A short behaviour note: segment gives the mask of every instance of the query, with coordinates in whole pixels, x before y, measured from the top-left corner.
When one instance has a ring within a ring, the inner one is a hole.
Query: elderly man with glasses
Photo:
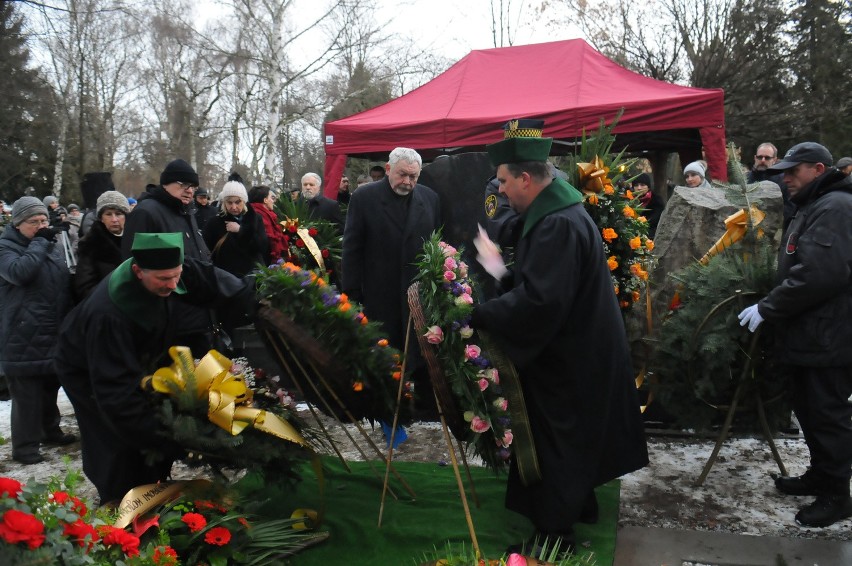
[[[783,200],[783,225],[785,229],[796,212],[796,207],[791,200],[785,183],[782,175],[776,171],[770,171],[770,169],[778,160],[778,151],[775,145],[769,142],[763,142],[758,147],[754,159],[754,164],[747,178],[747,183],[756,183],[762,181],[769,181],[778,185],[781,191]]]

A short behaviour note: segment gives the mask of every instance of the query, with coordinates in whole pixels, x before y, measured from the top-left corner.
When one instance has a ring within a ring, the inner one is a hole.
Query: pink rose
[[[435,325],[428,328],[426,333],[423,335],[427,340],[431,344],[440,344],[443,340],[443,331],[439,326]]]
[[[483,391],[487,389],[489,385],[489,381],[484,378],[477,381],[481,391]]]
[[[462,287],[463,294],[464,293],[470,295],[472,295],[472,290],[471,286],[467,284],[463,284]]]
[[[458,265],[455,259],[451,257],[447,257],[444,262],[444,268],[447,270],[452,270],[457,269]]]
[[[465,327],[460,328],[459,332],[462,338],[466,339],[470,338],[473,334],[473,329],[468,326],[463,326]]]
[[[499,397],[492,402],[493,406],[503,411],[506,411],[508,406],[508,402],[505,398],[501,397]]]
[[[480,357],[481,353],[481,349],[475,345],[466,345],[464,355],[466,360],[474,359]]]
[[[454,272],[449,270],[444,272],[444,280],[448,282],[452,281],[456,279],[456,276]]]
[[[455,298],[455,304],[460,306],[466,304],[468,305],[473,304],[472,296],[466,293],[462,293],[462,294]]]
[[[504,433],[502,440],[502,446],[504,447],[508,447],[512,444],[513,438],[513,434],[510,430],[506,430]]]
[[[486,377],[490,380],[496,384],[500,384],[499,373],[496,368],[491,368],[486,371]]]
[[[459,262],[458,269],[459,267],[459,272],[460,276],[464,278],[468,276],[468,265],[464,262]]]
[[[490,429],[490,424],[486,421],[477,416],[472,419],[470,429],[477,433],[482,433]]]
[[[446,244],[445,246],[442,246],[445,257],[449,257],[454,256],[457,252],[456,248],[450,245]]]
[[[521,555],[516,553],[513,553],[509,555],[505,566],[527,566],[527,559]]]

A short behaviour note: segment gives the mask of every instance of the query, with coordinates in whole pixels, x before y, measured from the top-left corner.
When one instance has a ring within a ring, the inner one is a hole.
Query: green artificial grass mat
[[[353,472],[347,472],[338,459],[324,458],[324,495],[320,496],[319,485],[313,472],[306,468],[302,473],[303,480],[294,493],[274,495],[270,504],[283,508],[324,509],[324,518],[319,530],[331,533],[326,541],[302,551],[289,560],[293,566],[345,565],[398,566],[419,564],[424,556],[435,559],[435,549],[444,549],[449,540],[453,548],[472,548],[463,509],[452,467],[429,463],[394,462],[394,466],[418,496],[414,502],[391,473],[390,485],[400,499],[386,495],[381,528],[377,526],[380,506],[384,465],[380,462],[373,463],[380,477],[374,476],[366,462],[348,462]],[[508,545],[526,540],[533,532],[532,524],[524,517],[504,508],[506,475],[496,476],[485,468],[470,468],[480,505],[479,509],[475,506],[465,479],[469,505],[480,548],[487,559],[500,559]],[[594,525],[576,524],[575,531],[579,555],[593,553],[596,566],[611,566],[614,554],[620,483],[616,480],[596,489],[601,519]]]

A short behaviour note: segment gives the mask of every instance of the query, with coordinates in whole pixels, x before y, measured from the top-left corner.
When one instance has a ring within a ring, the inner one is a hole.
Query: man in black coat
[[[136,233],[131,256],[95,287],[91,294],[67,316],[60,331],[55,360],[57,375],[75,410],[82,438],[83,471],[96,487],[102,504],[119,499],[133,487],[167,479],[174,458],[182,452],[157,432],[159,427],[152,408],[140,386],[141,379],[166,363],[165,356],[169,347],[177,344],[175,332],[180,295],[194,302],[209,303],[220,297],[236,298],[246,289],[241,281],[207,263],[189,259],[184,263],[182,233]],[[155,450],[163,458],[154,464],[146,463],[144,450]],[[207,352],[192,352],[199,357]]]
[[[319,175],[315,173],[310,172],[303,175],[301,182],[301,192],[300,196],[307,204],[310,217],[325,220],[333,223],[337,228],[339,234],[342,234],[344,229],[344,219],[339,205],[336,201],[326,197],[321,194],[322,181]]]
[[[522,225],[511,272],[506,269],[495,245],[482,235],[475,241],[484,269],[501,280],[506,292],[475,307],[472,316],[472,327],[489,331],[516,366],[524,396],[542,480],[524,486],[514,459],[510,465],[505,506],[531,519],[540,541],[561,537],[566,545],[573,545],[573,524],[580,520],[595,521],[594,487],[647,465],[648,456],[624,325],[607,266],[600,231],[584,209],[581,194],[564,180],[554,177],[546,162],[553,139],[541,137],[542,120],[519,120],[506,124],[506,140],[487,146],[502,194],[521,216]]]
[[[783,175],[772,168],[778,161],[778,151],[776,146],[769,142],[763,142],[758,146],[754,159],[754,164],[747,177],[747,183],[756,183],[762,181],[769,181],[778,185],[782,193],[783,205],[783,227],[786,228],[795,214],[796,209],[796,205],[791,201],[789,192],[783,179]]]
[[[741,324],[754,332],[764,319],[773,325],[780,360],[785,364],[789,376],[793,407],[810,452],[810,468],[801,476],[776,478],[776,487],[785,494],[817,496],[815,501],[801,509],[796,516],[797,523],[810,527],[825,527],[851,516],[850,479],[852,475],[852,349],[852,186],[852,179],[832,166],[832,156],[825,147],[812,141],[794,145],[769,171],[781,172],[797,211],[785,232],[778,257],[777,285],[760,301],[739,313]]]
[[[219,211],[218,207],[210,204],[208,191],[204,188],[200,187],[195,190],[194,196],[195,212],[195,219],[199,230],[203,231],[208,221],[217,215]]]
[[[424,243],[441,224],[438,195],[430,188],[417,183],[422,167],[421,156],[411,148],[396,148],[390,154],[386,169],[388,175],[380,180],[363,186],[353,193],[350,200],[344,234],[342,255],[343,289],[349,296],[363,304],[368,318],[382,322],[392,346],[403,349],[409,314],[406,291],[416,274],[414,263]]]

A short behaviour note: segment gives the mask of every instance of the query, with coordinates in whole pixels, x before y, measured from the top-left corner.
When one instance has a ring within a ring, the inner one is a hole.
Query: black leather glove
[[[47,227],[42,227],[34,234],[33,238],[43,238],[50,242],[55,241],[57,234],[58,236],[59,231],[53,228]]]

